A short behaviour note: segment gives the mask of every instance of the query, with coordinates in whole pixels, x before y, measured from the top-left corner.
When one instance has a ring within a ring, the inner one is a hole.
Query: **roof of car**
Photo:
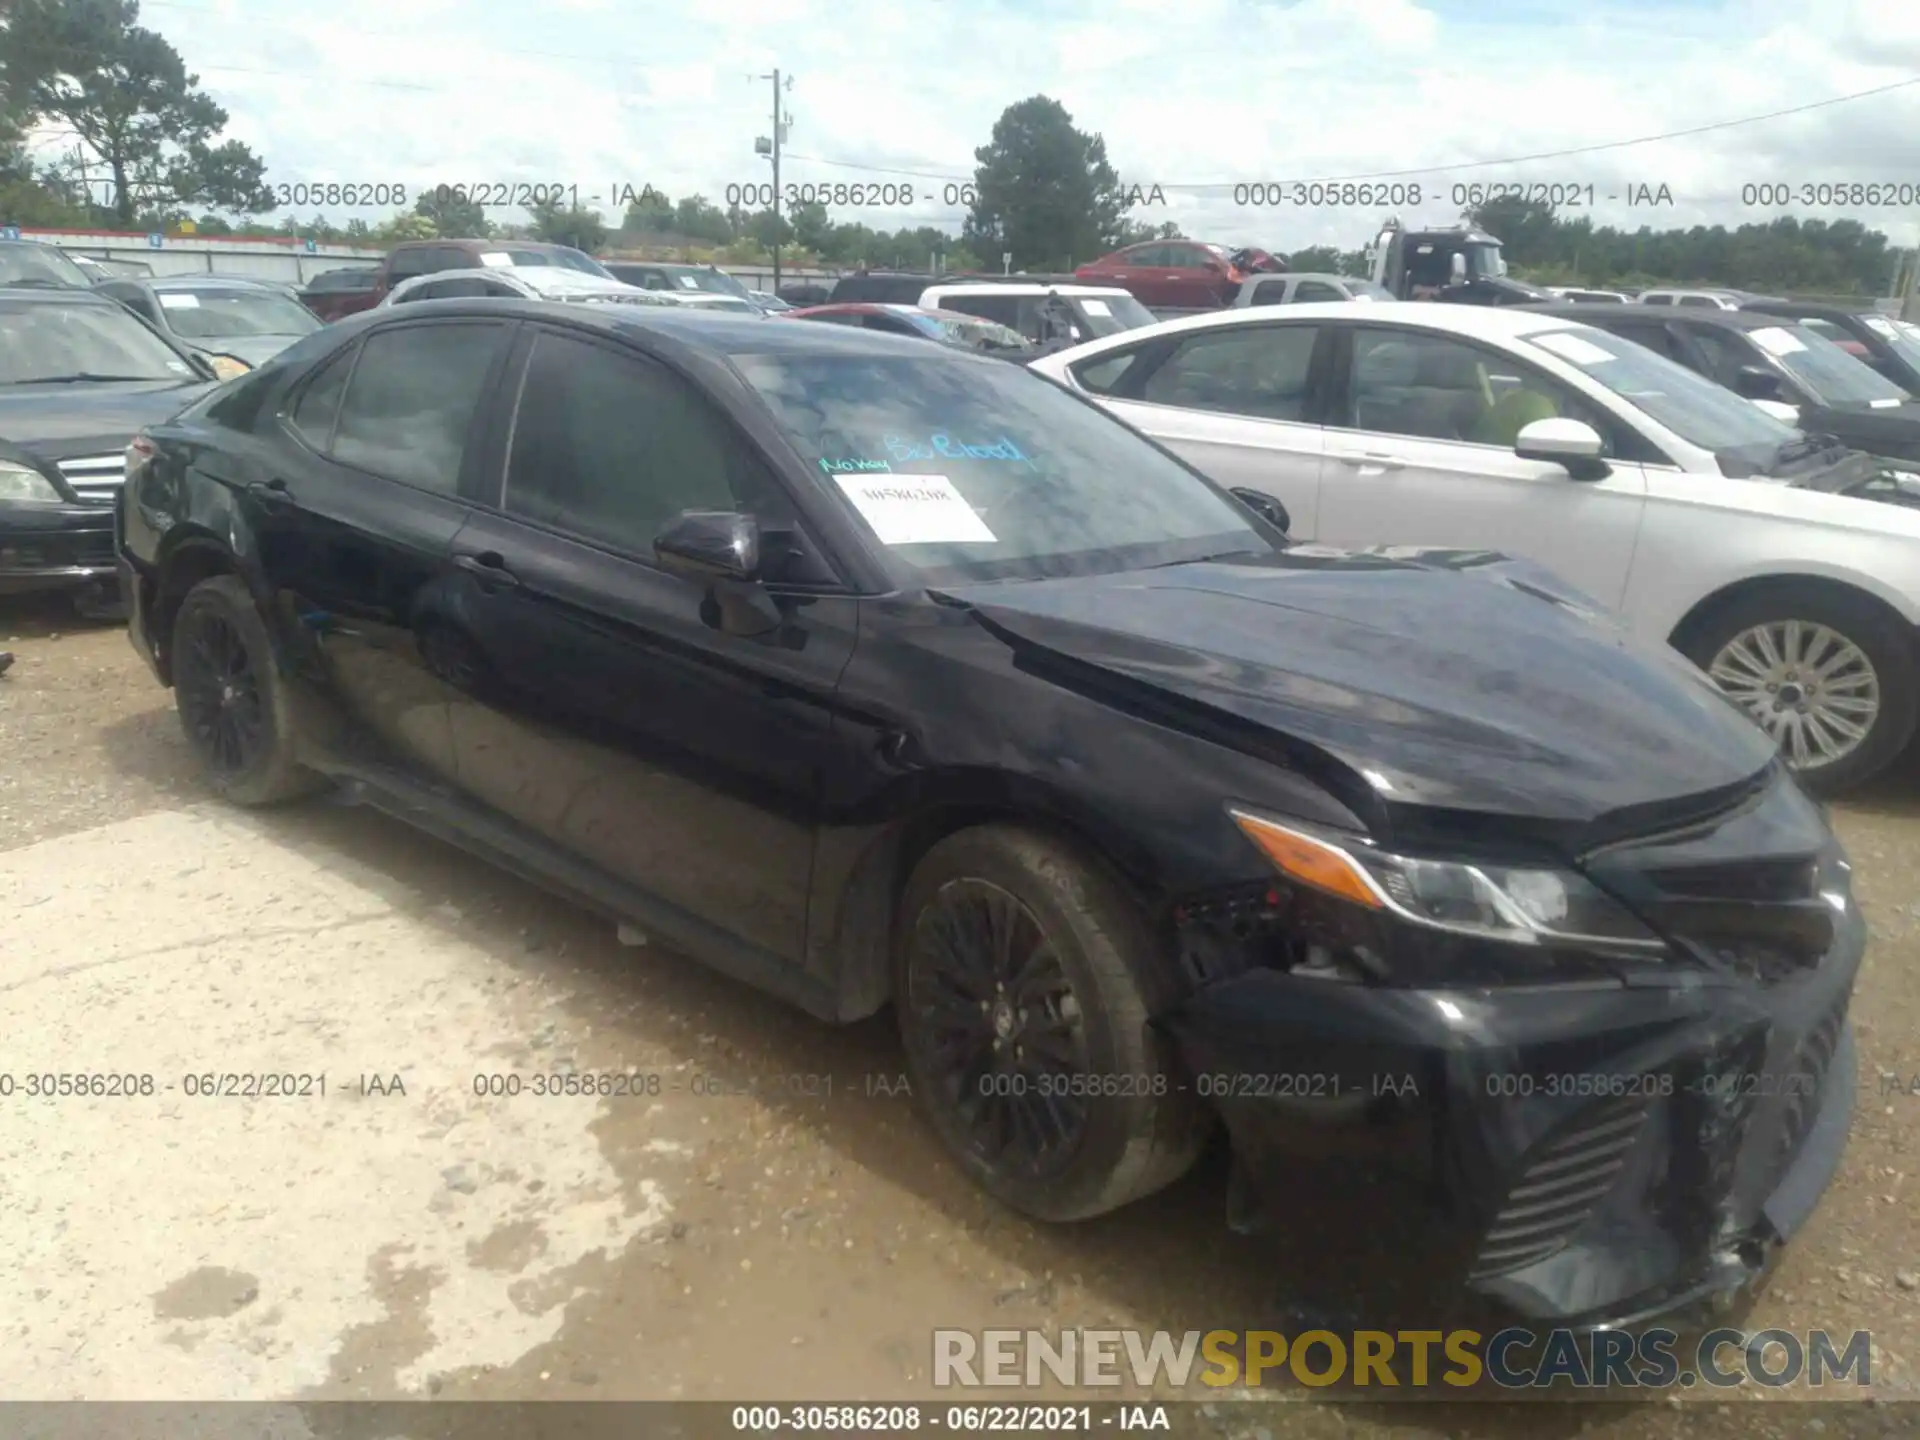
[[[1532,313],[1534,306],[1488,306],[1403,302],[1392,305],[1358,305],[1346,300],[1215,310],[1128,330],[1087,344],[1107,349],[1110,342],[1135,343],[1160,336],[1244,325],[1298,324],[1323,319],[1375,325],[1397,325],[1495,340],[1522,338],[1532,333],[1561,328],[1573,317]]]
[[[1070,297],[1079,295],[1100,296],[1128,295],[1132,293],[1117,285],[1101,285],[1085,283],[1054,283],[1039,281],[936,281],[928,284],[927,289],[934,289],[1020,296],[1058,294]]]
[[[853,327],[773,324],[762,314],[748,315],[702,307],[586,306],[559,301],[489,297],[425,301],[437,314],[472,313],[563,318],[570,326],[596,329],[613,335],[641,332],[658,334],[687,347],[725,358],[753,354],[823,354],[926,355],[926,341]],[[337,323],[327,329],[358,332],[361,324],[408,323],[408,309],[376,309]]]
[[[85,303],[107,306],[124,312],[124,307],[120,302],[89,288],[76,286],[57,288],[22,288],[0,287],[0,302],[51,303]]]
[[[1631,306],[1596,306],[1575,302],[1533,303],[1519,308],[1536,313],[1580,320],[1605,328],[1608,318],[1593,319],[1598,316],[1629,322],[1652,323],[1699,323],[1733,329],[1750,330],[1779,327],[1780,316],[1745,310],[1689,308],[1684,310],[1661,308],[1657,316],[1649,318],[1644,311]]]
[[[1878,312],[1850,308],[1845,305],[1822,302],[1785,300],[1768,297],[1757,297],[1745,303],[1753,310],[1764,313],[1817,317],[1867,316]]]
[[[122,282],[145,284],[156,290],[201,290],[231,288],[292,288],[289,283],[261,278],[204,274],[177,274],[157,277],[120,277]]]

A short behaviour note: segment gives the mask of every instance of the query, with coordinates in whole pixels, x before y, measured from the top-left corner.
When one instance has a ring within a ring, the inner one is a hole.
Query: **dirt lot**
[[[623,945],[595,919],[375,814],[318,802],[261,817],[215,806],[197,785],[170,703],[115,628],[77,623],[56,609],[0,601],[0,644],[20,657],[0,686],[0,1018],[10,1074],[43,1069],[154,1074],[154,1096],[0,1103],[0,1205],[10,1242],[0,1254],[0,1393],[9,1398],[929,1398],[930,1328],[1113,1326],[1202,1330],[1273,1325],[1285,1283],[1257,1243],[1227,1233],[1217,1164],[1132,1210],[1080,1228],[1035,1227],[982,1199],[946,1164],[903,1096],[884,1093],[901,1064],[885,1022],[834,1032],[661,950]],[[1873,1332],[1878,1405],[1650,1402],[1509,1416],[1490,1407],[1331,1403],[1302,1392],[1223,1422],[1236,1434],[1730,1436],[1920,1433],[1912,1366],[1920,1356],[1920,1084],[1920,897],[1920,774],[1911,770],[1838,811],[1874,937],[1854,1012],[1863,1057],[1861,1093],[1843,1172],[1746,1326]],[[661,1093],[610,1099],[476,1096],[473,1076],[558,1068],[659,1073]],[[184,1076],[257,1071],[326,1077],[326,1090],[267,1100],[189,1096]]]

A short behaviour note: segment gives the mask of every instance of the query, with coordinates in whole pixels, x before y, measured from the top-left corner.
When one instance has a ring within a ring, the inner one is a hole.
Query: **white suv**
[[[1154,324],[1156,319],[1130,292],[1118,287],[1028,282],[983,282],[929,286],[915,302],[923,308],[955,311],[1000,323],[1040,345],[1058,342],[1078,343]]]
[[[1342,303],[1235,310],[1177,320],[1037,359],[1030,368],[1082,390],[1225,486],[1250,488],[1281,501],[1295,537],[1339,546],[1428,545],[1503,552],[1540,562],[1620,615],[1633,631],[1669,641],[1704,668],[1778,740],[1794,765],[1823,790],[1848,785],[1882,769],[1913,735],[1920,692],[1920,478],[1789,428],[1733,393],[1631,341],[1570,320],[1506,307]]]

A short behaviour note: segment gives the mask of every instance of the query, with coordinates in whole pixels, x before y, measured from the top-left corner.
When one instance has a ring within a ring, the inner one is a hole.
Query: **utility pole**
[[[773,253],[773,288],[777,294],[781,276],[779,227],[780,223],[780,162],[781,150],[792,116],[783,113],[781,70],[776,68],[770,74],[752,77],[773,82],[772,137],[758,137],[755,143],[756,153],[768,157],[772,168],[772,212],[774,220]],[[785,88],[790,92],[792,85],[792,76],[785,78]]]
[[[1898,313],[1898,318],[1910,322],[1920,322],[1920,246],[1916,248],[1908,264],[1905,288]]]

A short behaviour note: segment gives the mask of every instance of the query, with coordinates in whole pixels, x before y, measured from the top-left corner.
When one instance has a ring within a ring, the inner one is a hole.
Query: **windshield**
[[[163,289],[155,292],[169,328],[183,338],[198,340],[260,336],[304,335],[321,328],[323,323],[302,305],[275,289]]]
[[[1797,431],[1765,414],[1750,401],[1631,340],[1589,327],[1530,334],[1526,341],[1572,365],[1691,444],[1719,455],[1731,452],[1744,461],[1763,462],[1800,437]]]
[[[1891,349],[1910,365],[1920,369],[1920,328],[1905,322],[1894,321],[1882,316],[1862,316],[1863,321]]]
[[[33,244],[0,243],[0,286],[15,286],[25,288],[72,287],[87,288],[93,283],[86,271],[56,247]]]
[[[889,553],[917,569],[927,584],[1112,572],[1230,553],[1271,553],[1273,548],[1230,501],[1104,412],[1021,368],[931,351],[926,357],[748,355],[735,362],[774,410],[801,454],[833,478]]]
[[[1496,278],[1504,276],[1507,271],[1499,244],[1471,243],[1462,247],[1466,259],[1469,278]]]
[[[751,302],[751,294],[746,287],[730,275],[716,269],[700,269],[682,273],[684,279],[689,280],[694,287],[706,292],[736,297]]]
[[[1748,337],[1808,388],[1821,404],[1835,407],[1870,406],[1876,401],[1902,402],[1908,398],[1904,391],[1829,340],[1803,325],[1780,325],[1750,331]]]
[[[951,312],[939,312],[925,317],[923,327],[942,340],[981,349],[1030,349],[1030,343],[1023,335],[1009,327],[973,316]]]
[[[549,250],[537,250],[503,245],[500,249],[484,253],[480,257],[484,265],[545,268],[559,267],[608,279],[615,278],[586,253],[567,247],[556,246]]]
[[[193,377],[191,365],[121,305],[98,303],[45,303],[0,305],[0,384],[14,385],[80,376],[117,379],[177,381]]]
[[[1082,339],[1098,338],[1156,323],[1153,314],[1134,297],[1128,294],[1064,297],[1077,313],[1083,332]]]

